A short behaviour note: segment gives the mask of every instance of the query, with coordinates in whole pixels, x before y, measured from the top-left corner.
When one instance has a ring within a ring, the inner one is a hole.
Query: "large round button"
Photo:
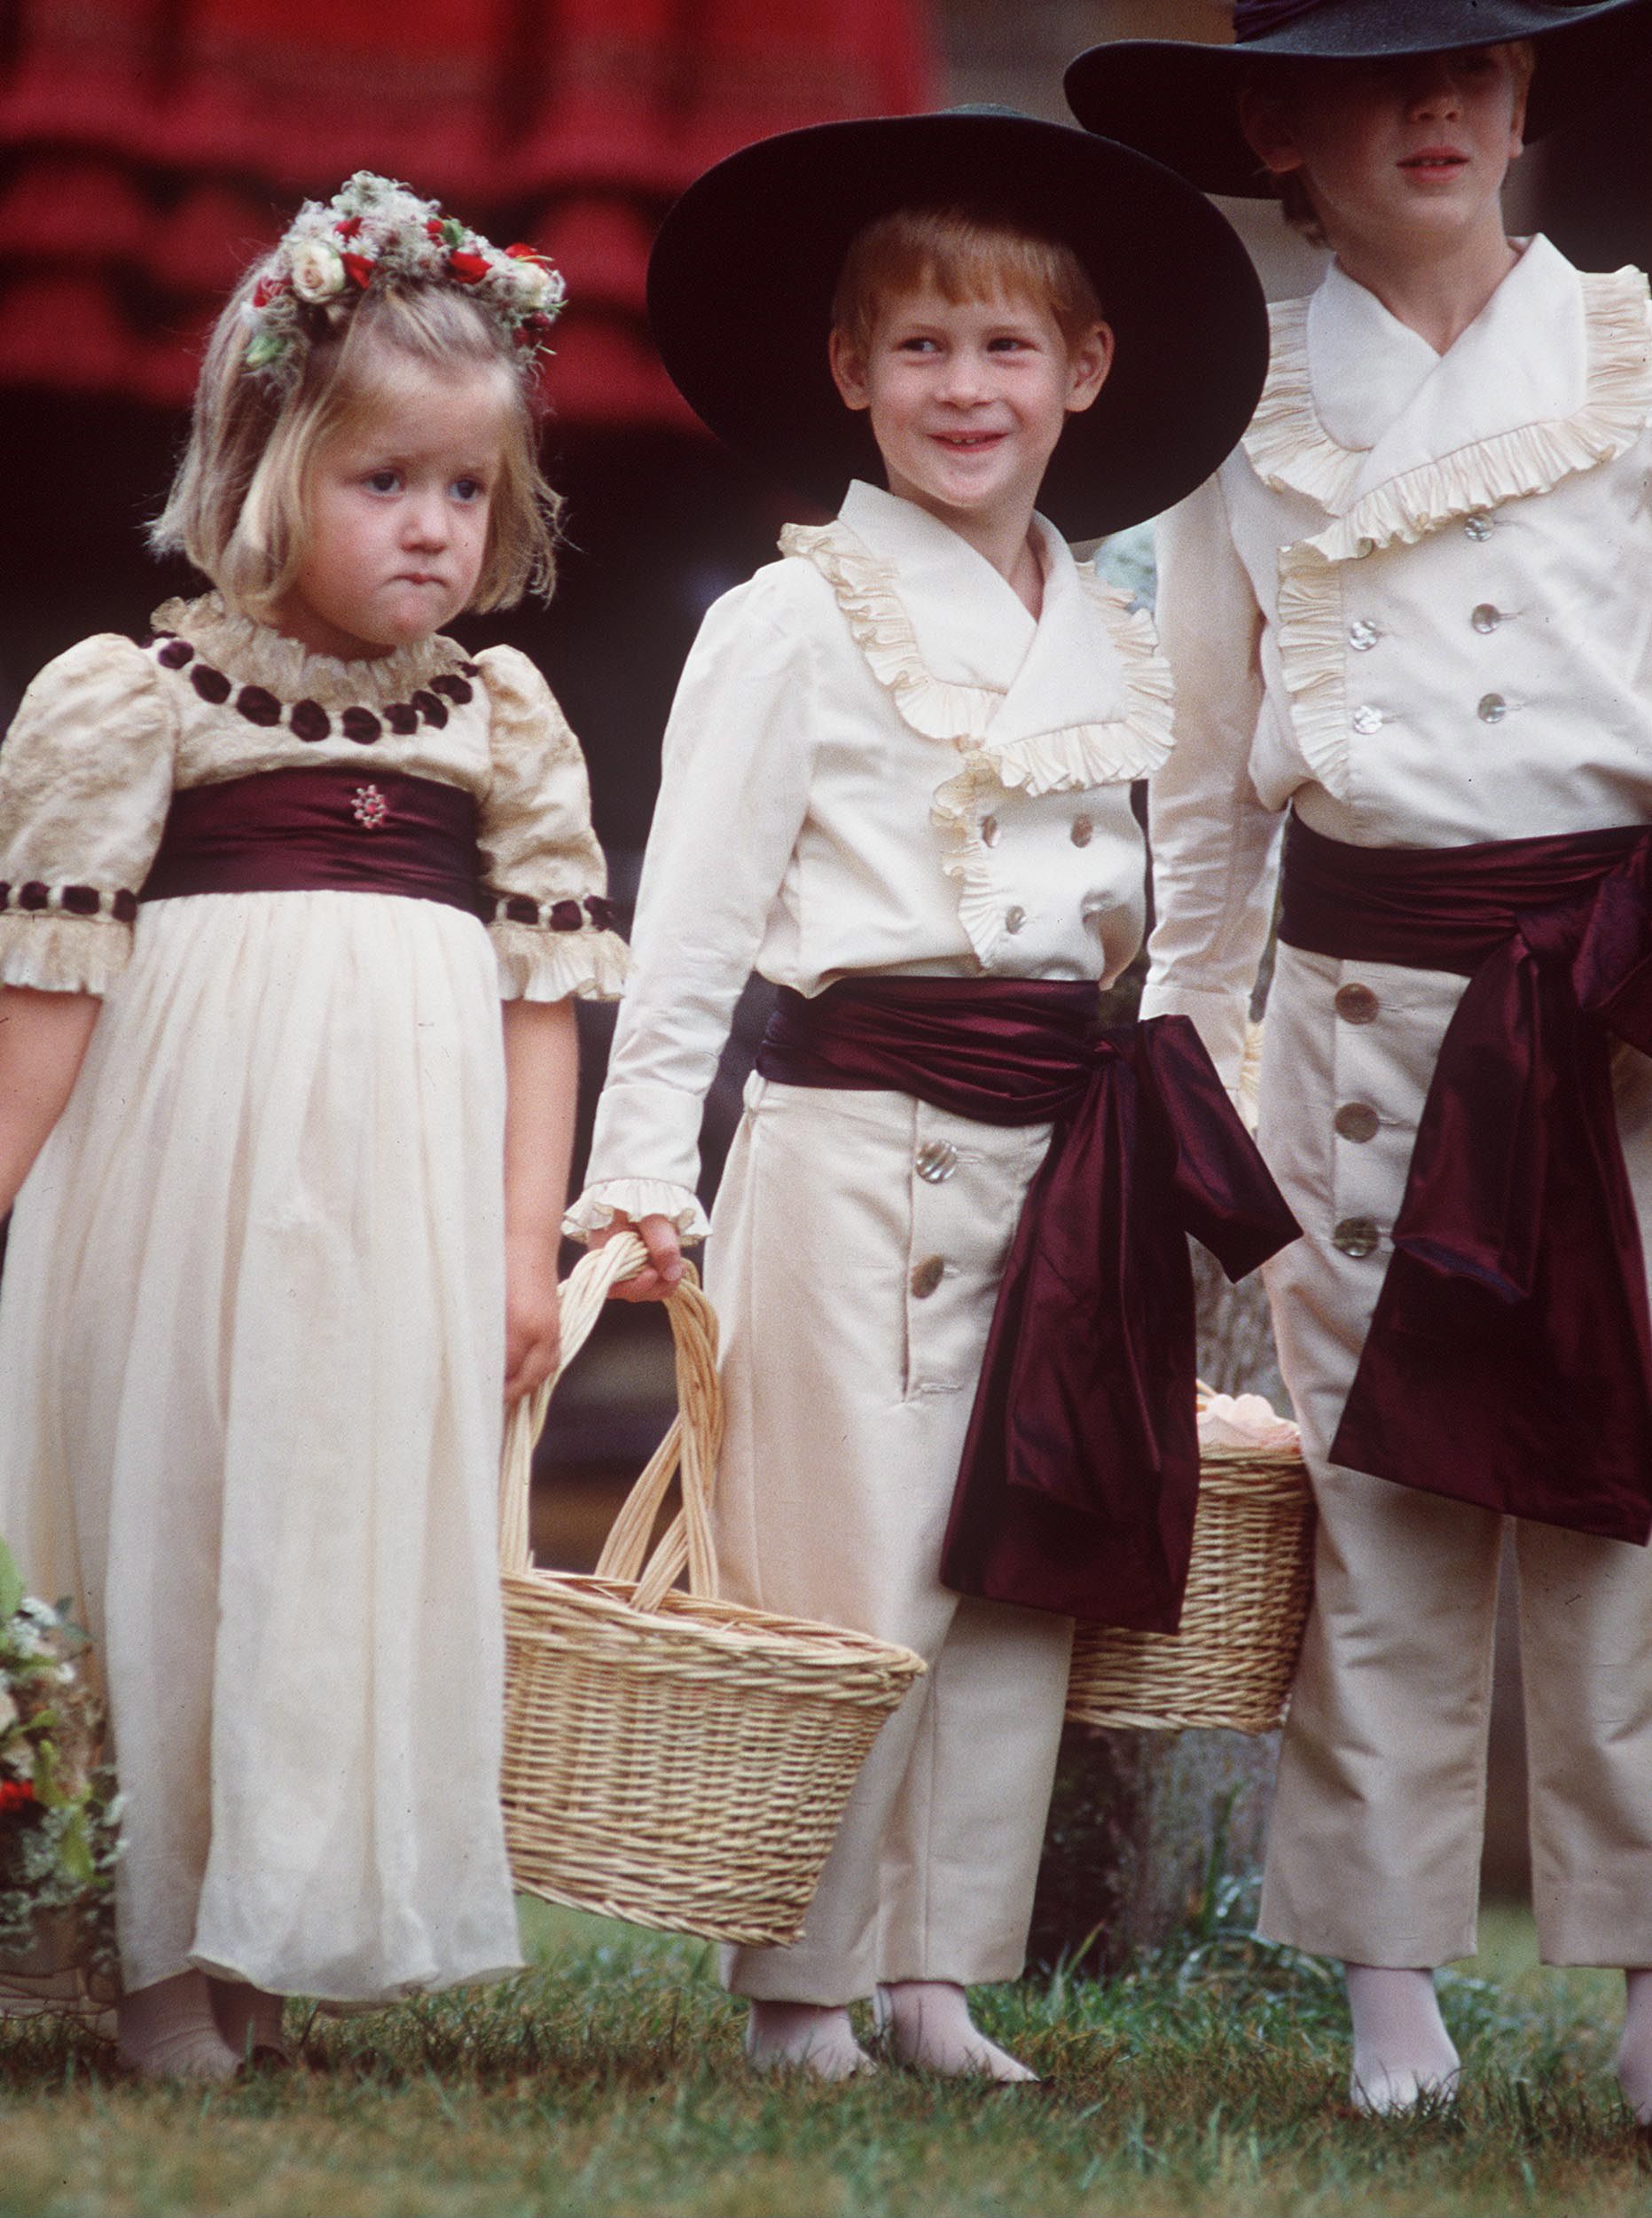
[[[1072,843],[1078,848],[1084,848],[1092,842],[1094,830],[1093,821],[1089,816],[1081,814],[1073,820],[1069,835]]]
[[[938,1185],[953,1176],[959,1165],[959,1151],[953,1144],[944,1140],[926,1141],[918,1150],[915,1158],[915,1166],[918,1175],[928,1183]]]
[[[1352,1217],[1339,1221],[1333,1233],[1333,1245],[1341,1252],[1357,1260],[1372,1255],[1379,1245],[1380,1236],[1375,1222],[1368,1218]]]
[[[1494,633],[1505,620],[1504,614],[1492,604],[1484,603],[1474,608],[1469,621],[1476,632],[1484,635]]]
[[[1005,913],[1004,925],[1006,931],[1012,935],[1018,934],[1022,929],[1026,921],[1026,911],[1018,905],[1010,907]]]
[[[1482,544],[1490,539],[1494,528],[1491,518],[1484,512],[1476,512],[1468,516],[1463,524],[1464,535],[1472,541]]]
[[[1354,731],[1362,735],[1372,735],[1381,730],[1384,720],[1382,712],[1374,707],[1367,704],[1359,706],[1353,713],[1351,721]]]
[[[1367,619],[1360,619],[1350,625],[1347,635],[1349,646],[1356,651],[1367,652],[1375,647],[1381,636],[1377,626]]]
[[[980,826],[980,835],[984,844],[990,848],[996,846],[1000,837],[1000,825],[996,816],[989,815],[982,819]]]
[[[1380,1128],[1380,1120],[1375,1111],[1366,1103],[1350,1102],[1339,1106],[1334,1118],[1334,1126],[1338,1136],[1350,1142],[1366,1143],[1375,1137]]]
[[[1358,1025],[1366,1025],[1375,1022],[1380,1013],[1381,1004],[1375,992],[1366,985],[1351,982],[1340,987],[1335,997],[1335,1006],[1337,1015],[1345,1022]]]
[[[909,1278],[912,1295],[918,1299],[928,1299],[939,1287],[944,1275],[945,1265],[943,1258],[932,1255],[914,1266]]]
[[[1488,725],[1496,725],[1504,720],[1508,712],[1508,704],[1504,697],[1496,694],[1488,694],[1478,702],[1476,713],[1480,720]]]

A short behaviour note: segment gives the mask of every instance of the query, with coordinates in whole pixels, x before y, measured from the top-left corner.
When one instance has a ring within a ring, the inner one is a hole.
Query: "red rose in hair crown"
[[[262,267],[244,313],[249,329],[245,365],[286,387],[297,379],[310,331],[304,311],[336,302],[347,306],[378,282],[398,278],[456,285],[495,317],[514,345],[532,357],[545,349],[552,321],[565,304],[565,282],[553,263],[536,248],[519,243],[503,250],[400,184],[364,170],[352,176],[329,203],[307,202]]]

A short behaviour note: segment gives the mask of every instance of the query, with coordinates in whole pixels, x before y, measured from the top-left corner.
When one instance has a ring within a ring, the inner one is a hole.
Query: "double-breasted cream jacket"
[[[616,1214],[664,1213],[692,1237],[707,1229],[695,1194],[701,1112],[737,998],[751,971],[810,995],[857,973],[1110,980],[1133,956],[1143,928],[1144,848],[1129,788],[1163,760],[1170,743],[1169,684],[1147,618],[1079,563],[1049,525],[1037,523],[1045,575],[1043,613],[1036,622],[1003,577],[952,531],[912,504],[857,482],[833,525],[787,529],[781,559],[714,605],[687,661],[665,741],[662,789],[645,863],[628,984],[593,1142],[587,1191],[568,1219],[577,1234],[600,1229]]]
[[[1240,1078],[1250,999],[1270,929],[1279,832],[1288,806],[1319,834],[1356,845],[1433,848],[1652,822],[1652,356],[1646,280],[1636,271],[1583,276],[1541,238],[1531,240],[1477,320],[1443,357],[1335,266],[1313,298],[1275,307],[1272,370],[1250,432],[1219,473],[1161,525],[1160,629],[1176,686],[1175,748],[1153,784],[1151,814],[1157,921],[1143,1014],[1187,1013],[1230,1084]],[[1262,1140],[1309,1236],[1273,1265],[1274,1281],[1306,1297],[1281,1334],[1302,1415],[1328,1438],[1378,1289],[1429,1076],[1463,981],[1443,973],[1334,960],[1281,947],[1270,999],[1263,1071]],[[1639,1130],[1644,1078],[1622,1072],[1619,1116]],[[1646,1211],[1645,1147],[1630,1159]]]

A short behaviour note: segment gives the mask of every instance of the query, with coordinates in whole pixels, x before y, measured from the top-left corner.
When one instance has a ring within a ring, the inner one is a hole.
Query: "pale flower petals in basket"
[[[1277,1415],[1263,1396],[1216,1396],[1200,1389],[1201,1485],[1189,1579],[1179,1632],[1173,1635],[1080,1625],[1077,1632],[1066,1713],[1069,1722],[1113,1728],[1161,1729],[1227,1728],[1252,1734],[1272,1729],[1282,1723],[1311,1597],[1314,1512],[1296,1425]]]
[[[508,1423],[501,1485],[501,1548],[506,1646],[506,1699],[502,1786],[507,1842],[517,1886],[546,1899],[652,1926],[748,1945],[782,1945],[796,1940],[851,1787],[880,1727],[925,1667],[916,1654],[857,1632],[797,1621],[720,1601],[709,1510],[722,1430],[715,1314],[690,1270],[668,1305],[676,1345],[679,1415],[622,1508],[592,1577],[532,1568],[527,1539],[530,1462],[552,1387],[518,1405]],[[626,1234],[585,1257],[562,1288],[563,1368],[587,1338],[611,1286],[643,1267],[642,1243]],[[682,1508],[645,1566],[647,1542],[680,1460]]]

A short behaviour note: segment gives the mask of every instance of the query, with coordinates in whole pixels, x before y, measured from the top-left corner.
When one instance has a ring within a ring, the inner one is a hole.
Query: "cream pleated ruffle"
[[[496,963],[481,924],[439,904],[347,892],[215,895],[155,904],[140,915],[133,960],[106,1002],[79,1084],[18,1205],[0,1307],[0,1521],[34,1589],[74,1596],[97,1643],[109,1692],[126,1812],[119,1904],[124,1979],[137,1989],[194,1964],[333,2001],[369,2002],[507,1971],[521,1961],[497,1801],[502,1668],[496,1532],[503,1326],[501,1159],[504,1090]]]

